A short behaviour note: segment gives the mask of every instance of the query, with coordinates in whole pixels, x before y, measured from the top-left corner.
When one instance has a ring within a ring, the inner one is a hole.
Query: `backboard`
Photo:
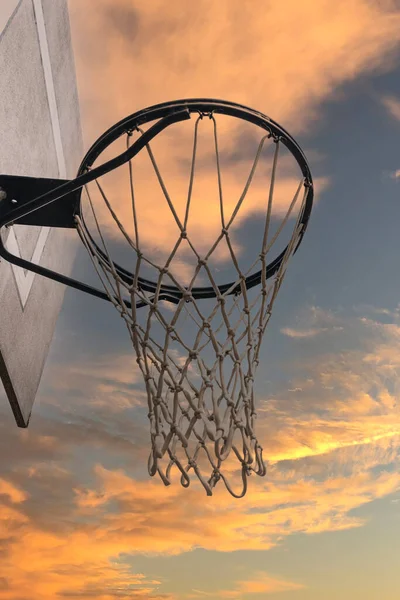
[[[75,175],[82,153],[82,144],[75,71],[70,32],[67,0],[1,0],[0,9],[0,173],[38,177],[67,178]],[[65,291],[64,286],[2,261],[0,265],[0,375],[17,423],[21,427],[27,427]],[[69,234],[65,230],[22,226],[10,227],[6,233],[6,246],[13,253],[53,269],[68,273],[72,267],[74,248]]]

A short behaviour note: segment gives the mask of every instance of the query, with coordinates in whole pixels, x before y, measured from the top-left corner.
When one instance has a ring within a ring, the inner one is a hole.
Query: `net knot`
[[[218,469],[214,468],[216,469],[213,469],[211,479],[210,477],[210,482],[212,481],[214,485],[221,479],[221,475]]]
[[[186,230],[182,230],[180,235],[181,239],[187,239],[187,234]]]
[[[250,476],[252,474],[252,470],[250,466],[246,463],[243,460],[242,465],[242,467],[246,475],[246,476]]]
[[[229,231],[228,233],[228,229],[224,227],[223,227],[221,231],[223,235],[225,235],[227,238]]]
[[[192,361],[193,360],[197,359],[198,355],[198,353],[194,351],[190,351],[189,353],[189,357]]]

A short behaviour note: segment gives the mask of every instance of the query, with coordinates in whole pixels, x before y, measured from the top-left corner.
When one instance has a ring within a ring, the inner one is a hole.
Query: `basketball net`
[[[97,189],[111,217],[132,249],[136,263],[133,279],[127,278],[115,267],[99,220],[96,216],[90,190],[86,189],[100,244],[95,244],[81,219],[77,216],[77,228],[110,300],[126,323],[146,387],[150,428],[151,450],[148,465],[150,475],[158,474],[166,486],[170,484],[173,469],[179,469],[181,485],[188,488],[191,475],[195,474],[209,496],[220,479],[232,496],[239,498],[245,496],[249,474],[263,476],[266,472],[262,446],[255,433],[256,408],[254,394],[254,380],[260,357],[260,347],[289,259],[296,250],[304,230],[300,218],[308,192],[306,179],[301,178],[294,196],[276,229],[271,234],[275,183],[281,140],[268,133],[261,138],[244,188],[230,217],[225,217],[216,120],[212,114],[200,115],[196,121],[189,187],[184,218],[179,218],[165,184],[150,145],[146,149],[157,178],[177,228],[176,244],[167,260],[158,265],[143,251],[139,235],[139,225],[135,199],[135,183],[130,162],[129,169],[134,235],[129,235],[116,214],[100,182],[96,181]],[[206,254],[201,253],[190,238],[187,231],[195,169],[198,125],[205,115],[212,120],[218,180],[221,222],[218,236]],[[266,140],[275,144],[265,211],[263,231],[256,260],[244,273],[241,268],[231,235],[232,226],[246,198]],[[226,244],[235,274],[235,280],[227,287],[218,284],[208,263],[222,244]],[[191,249],[196,264],[190,282],[183,286],[170,266],[182,243]],[[268,272],[267,267],[280,235],[292,218],[293,223],[291,236],[276,268]],[[143,289],[140,277],[144,265],[152,267],[158,273],[155,292],[151,295]],[[206,281],[211,292],[205,301],[195,293],[200,279]],[[248,276],[260,271],[258,285],[249,289]],[[189,321],[194,334],[189,344],[183,332]],[[232,481],[237,481],[240,472],[241,490],[234,491]],[[180,292],[168,294],[168,287],[173,284]],[[131,142],[132,131],[126,135],[127,147]],[[236,467],[232,467],[232,457],[236,462]]]

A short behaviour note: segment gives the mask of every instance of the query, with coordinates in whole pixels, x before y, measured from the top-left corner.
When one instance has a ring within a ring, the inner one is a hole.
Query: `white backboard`
[[[4,174],[67,179],[75,175],[82,153],[82,144],[75,71],[70,32],[67,0],[0,0],[0,173]],[[65,291],[61,285],[3,261],[0,264],[0,375],[18,425],[22,427],[27,426]],[[6,246],[12,253],[65,273],[70,271],[74,254],[70,233],[63,230],[21,226],[16,226],[5,231]]]

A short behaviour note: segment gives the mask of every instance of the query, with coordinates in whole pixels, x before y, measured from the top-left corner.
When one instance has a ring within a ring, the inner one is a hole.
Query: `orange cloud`
[[[260,8],[256,1],[222,0],[216,4],[210,0],[203,0],[189,5],[183,0],[172,0],[167,11],[161,1],[137,5],[128,0],[99,0],[95,15],[90,0],[70,0],[70,6],[80,87],[86,126],[89,132],[100,131],[116,118],[121,118],[141,107],[174,98],[197,97],[225,98],[251,105],[290,127],[300,130],[313,114],[316,104],[334,92],[336,87],[366,71],[391,68],[393,51],[398,45],[399,14],[391,4],[364,0],[338,0],[333,11],[330,0],[297,2],[271,3]]]
[[[254,483],[247,497],[238,503],[220,490],[212,499],[202,496],[199,489],[182,490],[177,482],[169,488],[163,488],[159,482],[134,480],[121,471],[114,471],[97,466],[97,485],[76,487],[75,501],[66,508],[62,527],[56,528],[46,524],[46,513],[42,513],[40,525],[36,520],[28,495],[21,501],[20,495],[9,506],[4,502],[1,507],[0,538],[6,541],[7,552],[2,563],[2,575],[8,585],[0,591],[0,599],[15,600],[22,595],[52,599],[65,594],[85,599],[96,597],[100,600],[140,596],[147,598],[163,597],[158,590],[161,582],[134,572],[129,563],[134,564],[134,554],[176,554],[199,547],[221,551],[268,549],[284,536],[297,532],[312,533],[358,527],[364,523],[359,517],[349,515],[350,511],[376,498],[381,498],[396,490],[400,482],[399,473],[365,471],[349,476],[330,477],[318,482],[295,473],[285,477],[275,470],[264,485]],[[234,587],[224,591],[225,597],[236,597],[240,594],[269,593],[300,588],[299,584],[262,574],[256,574],[247,580],[238,581]],[[30,478],[38,484],[40,480],[34,472]],[[46,489],[51,498],[51,488]]]
[[[99,540],[105,535],[109,544],[119,542],[123,548],[133,542],[131,552],[176,553],[190,550],[198,544],[201,538],[201,547],[222,551],[229,551],[241,549],[267,549],[275,544],[279,536],[297,532],[313,532],[345,529],[362,525],[362,519],[348,516],[349,512],[374,498],[382,497],[395,491],[400,483],[400,475],[384,472],[376,476],[367,471],[347,477],[327,478],[320,482],[303,480],[294,474],[288,479],[282,479],[277,471],[272,472],[266,485],[254,481],[247,498],[239,503],[231,499],[220,489],[212,501],[201,496],[198,484],[191,490],[181,490],[176,481],[170,488],[163,489],[151,482],[134,481],[121,471],[110,472],[102,467],[96,467],[100,485],[95,496],[91,490],[77,492],[77,503],[82,515],[88,514],[87,508],[101,520],[106,530]],[[120,508],[117,512],[108,512],[112,503]],[[235,505],[235,520],[230,512]],[[186,499],[183,504],[180,499],[184,493]]]
[[[332,11],[330,0],[266,4],[261,11],[256,1],[222,0],[217,3],[207,0],[189,4],[183,0],[170,2],[166,11],[164,4],[156,1],[138,5],[128,0],[98,0],[95,15],[89,0],[70,0],[70,7],[74,37],[83,120],[88,139],[92,140],[113,123],[140,108],[173,98],[200,97],[226,98],[252,106],[268,114],[294,133],[304,130],[315,115],[319,103],[334,93],[338,87],[365,72],[388,69],[393,64],[392,56],[398,45],[400,14],[384,3],[361,0],[339,0]],[[141,235],[146,252],[154,251],[153,257],[171,252],[179,233],[147,160],[143,152],[135,161],[135,185],[138,189]],[[215,165],[196,173],[196,199],[192,202],[190,228],[199,252],[203,254],[209,249],[220,228]],[[191,141],[171,127],[155,154],[178,213],[182,213],[187,194],[188,168],[182,168],[191,155]],[[244,150],[243,137],[223,120],[220,124],[223,148],[228,156],[238,154],[237,162],[223,170],[223,183],[227,214],[231,211],[243,187],[245,171],[249,172],[249,159]],[[112,181],[110,199],[123,224],[132,223],[128,184],[125,178],[125,187]],[[292,170],[285,169],[280,174],[281,187],[277,189],[273,213],[278,216],[288,204],[298,182]],[[266,207],[266,177],[255,184],[240,216],[242,220]],[[176,272],[189,279],[188,260],[185,252],[177,257]],[[114,238],[108,215],[99,203],[98,212],[103,224],[108,224],[107,233]],[[229,253],[222,243],[213,256],[217,262],[225,261]],[[327,177],[315,182],[319,193],[327,184]],[[210,154],[200,150],[200,158]],[[239,253],[242,244],[237,240]]]
[[[267,594],[302,589],[305,587],[301,584],[295,583],[271,577],[264,573],[260,572],[248,580],[238,582],[238,590],[244,594],[260,594],[264,593]]]
[[[234,599],[241,598],[243,595],[248,596],[254,594],[267,594],[304,589],[304,585],[273,577],[263,572],[256,572],[251,578],[237,582],[232,589],[226,589],[213,592],[206,592],[194,589],[192,594],[186,595],[187,599],[216,598],[230,598]]]
[[[78,597],[82,600],[107,600],[135,598],[173,600],[172,595],[160,595],[156,592],[160,582],[139,573],[134,573],[131,568],[112,557],[118,555],[119,550],[111,544],[108,548],[105,540],[101,541],[85,525],[76,523],[74,530],[67,534],[53,532],[49,529],[38,527],[24,512],[24,508],[12,508],[0,502],[0,540],[7,550],[2,561],[0,585],[0,598],[6,600],[16,600],[22,597],[52,599],[67,596]],[[8,483],[6,489],[14,489],[13,485]],[[22,503],[19,495],[15,502]]]
[[[380,323],[371,319],[347,319],[318,312],[317,327],[344,327],[347,334],[352,330],[356,349],[343,352],[340,356],[315,352],[312,360],[300,359],[302,377],[292,382],[298,391],[287,394],[283,391],[264,405],[258,423],[259,432],[265,441],[266,457],[272,460],[266,479],[251,478],[248,496],[240,501],[234,500],[218,485],[212,498],[205,498],[199,484],[194,481],[188,490],[181,489],[177,476],[169,488],[164,488],[159,480],[131,476],[136,464],[147,451],[147,436],[136,439],[138,429],[131,428],[138,452],[128,445],[117,446],[118,432],[129,416],[133,421],[132,406],[108,413],[107,427],[99,420],[95,439],[86,427],[85,409],[79,398],[74,404],[76,425],[73,431],[66,425],[55,430],[51,424],[38,420],[34,428],[20,437],[26,445],[25,470],[18,466],[0,481],[0,537],[7,549],[2,565],[2,578],[6,583],[0,591],[0,599],[15,600],[21,596],[51,598],[68,594],[85,600],[93,597],[103,600],[127,597],[162,598],[156,578],[133,572],[135,554],[179,554],[198,547],[225,552],[240,550],[267,550],[292,533],[312,534],[361,527],[366,522],[355,510],[375,500],[386,497],[400,489],[399,453],[400,437],[396,384],[400,362],[398,317],[394,314],[392,323]],[[244,594],[268,593],[298,585],[266,575],[250,577],[222,590],[218,597],[236,598]],[[93,465],[93,449],[99,463],[101,449],[107,458],[113,446],[119,451],[119,461],[132,465],[133,471]],[[117,379],[127,382],[131,367],[127,361],[122,363]],[[90,366],[87,377],[95,391],[96,372]],[[49,454],[35,460],[35,438],[39,449]],[[320,344],[321,335],[304,340],[308,344]],[[80,364],[81,383],[85,391],[85,368]],[[77,477],[84,463],[88,474],[83,478]],[[89,410],[102,416],[101,407],[94,405]],[[54,512],[62,500],[62,518]],[[108,426],[115,432],[112,441],[108,436]],[[65,380],[63,390],[69,390]],[[61,402],[63,411],[69,409]]]
[[[26,500],[27,496],[25,492],[14,485],[12,483],[1,478],[0,481],[0,496],[5,496],[9,498],[12,503],[20,503]]]

